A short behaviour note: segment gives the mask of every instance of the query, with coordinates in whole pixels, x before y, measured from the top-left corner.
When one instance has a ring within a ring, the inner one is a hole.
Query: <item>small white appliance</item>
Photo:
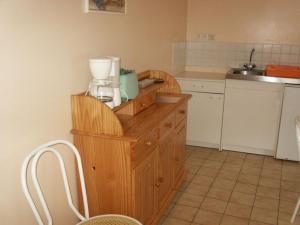
[[[114,99],[113,97],[113,99],[114,107],[118,106],[121,104],[120,87],[120,58],[118,57],[111,56],[108,58],[111,58],[112,62],[112,64],[109,76],[110,76],[113,82],[112,86],[113,86]]]
[[[299,102],[300,96],[300,85],[287,85],[285,88],[284,95],[282,112],[281,119],[279,135],[278,142],[276,158],[288,160],[299,161],[298,150],[297,140],[296,133],[296,119],[300,114],[300,106]]]
[[[106,104],[111,108],[115,107],[121,104],[120,90],[119,85],[120,57],[103,57],[102,58],[92,59],[89,60],[89,64],[91,73],[93,77],[89,85],[89,89],[88,90],[90,95],[95,97]]]

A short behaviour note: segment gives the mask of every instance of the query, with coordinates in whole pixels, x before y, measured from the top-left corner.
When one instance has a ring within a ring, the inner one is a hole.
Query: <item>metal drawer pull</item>
[[[181,114],[185,114],[185,110],[180,110],[179,113]]]
[[[152,144],[152,142],[150,141],[148,141],[144,143],[148,146],[151,146]]]

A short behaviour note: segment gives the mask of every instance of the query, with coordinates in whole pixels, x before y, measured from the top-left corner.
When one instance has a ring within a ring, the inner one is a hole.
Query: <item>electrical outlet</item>
[[[215,40],[215,36],[214,34],[206,33],[199,33],[197,36],[197,38],[201,41],[208,41]]]

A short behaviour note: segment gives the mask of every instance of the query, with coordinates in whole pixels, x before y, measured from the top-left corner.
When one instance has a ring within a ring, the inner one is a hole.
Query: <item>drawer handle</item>
[[[92,170],[95,171],[96,169],[95,165],[94,167],[93,165]]]
[[[155,184],[156,187],[160,187],[160,184],[158,183]]]
[[[151,146],[152,144],[152,142],[151,141],[147,141],[144,143],[148,146]]]
[[[185,114],[185,110],[180,110],[179,113],[181,114]]]
[[[158,181],[159,183],[163,183],[164,182],[164,178],[160,177],[159,176]]]
[[[170,121],[169,123],[165,123],[165,127],[170,128],[172,128],[172,123]]]
[[[146,104],[141,102],[140,105],[141,107],[145,107],[146,105]]]
[[[179,162],[179,158],[177,157],[175,157],[175,161],[178,162]]]

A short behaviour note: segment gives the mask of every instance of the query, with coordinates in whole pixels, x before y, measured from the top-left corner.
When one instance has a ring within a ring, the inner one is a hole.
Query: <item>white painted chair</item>
[[[298,150],[299,164],[300,162],[300,117],[299,115],[296,119],[296,131],[298,146]],[[294,212],[291,219],[291,223],[294,223],[296,216],[300,206],[300,196],[299,196],[296,206],[294,210]]]
[[[37,176],[37,167],[38,161],[43,154],[47,152],[52,153],[55,155],[59,162],[60,168],[62,175],[64,184],[64,188],[66,193],[68,205],[80,221],[77,225],[143,225],[138,221],[130,217],[121,215],[112,214],[102,215],[90,218],[89,213],[86,190],[83,172],[81,159],[79,154],[75,146],[67,141],[61,140],[54,140],[56,141],[49,142],[37,148],[28,155],[25,159],[22,166],[21,173],[21,182],[23,191],[28,202],[33,212],[37,222],[40,225],[44,225],[44,224],[28,189],[27,176],[27,172],[29,164],[32,159],[31,168],[31,175],[33,183],[34,188],[38,195],[38,198],[41,203],[41,205],[46,217],[48,225],[52,225],[53,221],[43,194],[40,187]],[[64,161],[60,153],[53,147],[57,145],[64,145],[68,147],[75,155],[77,162],[78,169],[81,186],[83,202],[84,214],[83,216],[74,205],[72,199],[72,197],[69,186]]]

